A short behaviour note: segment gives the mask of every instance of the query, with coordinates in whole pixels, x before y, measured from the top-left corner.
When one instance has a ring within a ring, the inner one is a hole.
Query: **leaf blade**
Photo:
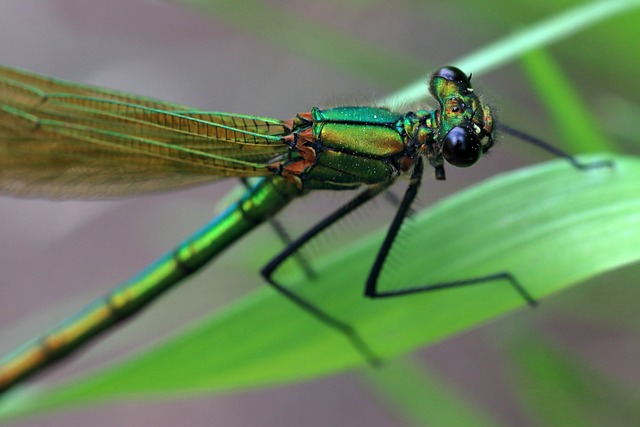
[[[457,279],[504,270],[510,271],[538,298],[558,291],[587,278],[640,259],[640,224],[640,198],[635,188],[640,179],[640,160],[628,157],[615,157],[615,169],[602,168],[584,173],[558,161],[496,177],[439,203],[415,219],[419,226],[407,244],[409,252],[420,255],[408,267],[414,275],[422,274],[433,281]],[[344,339],[268,289],[263,289],[154,349],[139,354],[88,379],[27,404],[33,410],[99,400],[138,396],[163,396],[244,389],[303,380],[338,372],[364,363]],[[379,232],[322,259],[320,279],[311,286],[298,281],[296,291],[304,287],[304,295],[324,309],[355,326],[376,351],[389,358],[484,323],[525,304],[510,287],[504,284],[493,284],[381,301],[364,300],[361,296],[361,287],[345,284],[362,283],[381,237]],[[426,273],[424,260],[436,260]]]

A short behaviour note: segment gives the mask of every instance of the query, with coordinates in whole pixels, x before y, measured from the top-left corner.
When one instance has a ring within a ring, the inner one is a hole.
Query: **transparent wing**
[[[0,193],[19,196],[55,198],[106,198],[169,190],[202,184],[224,177],[240,177],[268,175],[267,163],[288,151],[281,138],[289,132],[281,120],[245,115],[193,110],[177,104],[67,82],[0,65]]]

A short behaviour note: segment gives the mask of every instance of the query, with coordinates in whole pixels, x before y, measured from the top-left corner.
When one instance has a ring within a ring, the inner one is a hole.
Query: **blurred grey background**
[[[181,4],[156,0],[5,0],[0,3],[0,62],[79,82],[128,91],[206,109],[287,118],[312,106],[365,102],[384,95],[477,48],[564,7],[556,2],[523,2],[521,17],[505,2],[504,9],[478,10],[473,2],[357,1],[300,2],[289,0],[255,2],[278,15],[324,27],[354,43],[398,55],[398,61],[387,65],[398,77],[394,79],[357,75],[348,62],[356,59],[337,52],[318,52],[322,44],[295,46],[259,34],[260,21],[271,19],[247,2],[219,2],[221,9],[237,8],[234,14],[212,17]],[[203,224],[214,214],[217,202],[234,184],[228,182],[177,193],[110,202],[59,202],[0,198],[0,350],[3,354],[122,281]],[[15,422],[17,426],[235,426],[410,426],[416,424],[395,411],[354,373],[284,387],[160,402],[119,402]],[[262,284],[256,267],[248,267],[231,251],[205,272],[154,306],[152,310],[43,379],[60,379],[93,365],[117,358],[129,348],[149,343]],[[509,370],[503,370],[506,356],[501,353],[503,320],[419,352],[413,356],[426,362],[463,394],[504,425],[537,426],[509,389]],[[577,348],[618,375],[639,383],[638,336],[560,319],[567,306],[581,306],[588,312],[594,292],[607,295],[600,284],[584,285],[583,296],[559,296],[536,310],[510,315],[511,322],[537,322],[537,327],[551,329],[555,338]],[[559,44],[553,51],[598,114],[625,102],[624,94],[638,101],[638,83],[625,86],[615,76],[634,74],[614,63],[588,64],[582,49],[591,48],[594,56],[624,54],[624,46],[596,46],[594,42],[606,23]],[[514,126],[552,140],[557,137],[516,63],[476,79],[497,105],[505,105],[499,116]],[[426,204],[482,178],[543,159],[544,155],[512,142],[501,144],[481,167],[449,173],[447,183],[426,183],[421,200]],[[311,201],[301,203],[300,209],[313,210]],[[295,33],[281,37],[296,45]],[[615,137],[617,127],[604,129]],[[625,282],[617,276],[606,283]],[[243,29],[241,15],[248,17]]]

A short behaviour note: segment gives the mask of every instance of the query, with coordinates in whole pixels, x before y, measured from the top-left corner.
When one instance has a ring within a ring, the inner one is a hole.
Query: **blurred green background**
[[[314,106],[362,103],[377,99],[423,77],[433,69],[467,55],[518,30],[585,2],[569,1],[476,2],[382,1],[158,1],[5,0],[0,6],[0,62],[50,75],[165,99],[207,109],[286,118]],[[595,279],[546,301],[537,310],[526,310],[413,354],[410,361],[381,373],[345,374],[301,384],[222,395],[157,402],[120,402],[14,422],[26,426],[119,426],[144,424],[261,426],[280,425],[403,425],[634,426],[640,421],[638,385],[640,381],[637,265]],[[0,350],[3,354],[130,275],[209,219],[219,199],[233,186],[232,182],[189,191],[117,202],[54,202],[1,199],[0,258],[1,283],[0,314]],[[501,121],[552,142],[573,153],[600,150],[637,154],[640,132],[635,131],[640,115],[640,61],[634,36],[640,19],[637,9],[598,24],[550,46],[540,55],[506,64],[473,80],[497,107]],[[268,230],[260,230],[184,287],[106,340],[46,378],[56,380],[120,356],[126,349],[150,343],[206,313],[262,285],[257,271],[277,249]],[[544,160],[549,156],[506,137],[489,159],[473,170],[450,171],[447,183],[425,182],[420,202],[424,205],[495,173]],[[538,68],[557,68],[567,82],[551,90],[532,77]],[[317,203],[305,200],[284,216],[298,229],[297,216],[316,215]],[[587,137],[570,128],[573,116],[584,114],[590,125]],[[369,210],[358,221],[380,225],[388,216]],[[336,195],[320,195],[321,204],[340,203]]]

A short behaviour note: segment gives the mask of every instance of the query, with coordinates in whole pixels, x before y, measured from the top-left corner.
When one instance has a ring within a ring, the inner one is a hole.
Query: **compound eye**
[[[456,67],[450,66],[446,66],[437,70],[433,73],[432,78],[436,77],[440,77],[446,80],[459,83],[463,83],[468,84],[468,77],[463,71]]]
[[[467,128],[462,126],[456,126],[446,135],[443,141],[443,154],[448,163],[458,167],[469,167],[479,160],[482,154],[481,143],[477,135]]]

